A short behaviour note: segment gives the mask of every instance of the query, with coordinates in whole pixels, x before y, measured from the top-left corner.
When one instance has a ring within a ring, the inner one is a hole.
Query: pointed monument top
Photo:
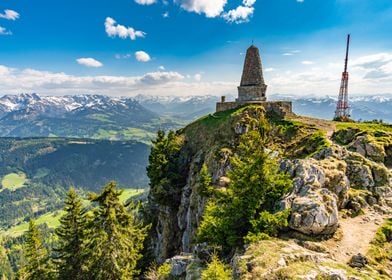
[[[264,85],[264,80],[263,76],[261,59],[260,57],[259,50],[256,46],[252,44],[247,50],[244,66],[241,82],[241,86],[257,86]]]

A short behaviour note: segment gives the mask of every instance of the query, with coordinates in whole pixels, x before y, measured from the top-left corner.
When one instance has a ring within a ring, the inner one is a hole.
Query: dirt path
[[[331,138],[336,129],[336,125],[331,121],[320,119],[313,118],[301,116],[292,116],[294,117],[290,117],[290,120],[296,121],[313,126],[321,130],[325,131],[328,138],[328,139],[332,139]]]
[[[368,210],[365,214],[354,218],[340,219],[340,228],[337,235],[340,235],[339,241],[335,238],[322,242],[322,245],[326,247],[333,258],[338,261],[346,263],[354,255],[359,253],[366,254],[369,248],[369,244],[373,239],[377,230],[383,223],[386,218],[388,218],[388,215],[379,214],[373,210]]]

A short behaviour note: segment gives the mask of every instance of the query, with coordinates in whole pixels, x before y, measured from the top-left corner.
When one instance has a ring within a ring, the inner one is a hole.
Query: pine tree
[[[83,265],[84,261],[83,256],[84,249],[83,244],[84,239],[85,221],[84,212],[81,200],[73,188],[71,188],[67,194],[64,209],[65,213],[60,220],[60,225],[56,230],[56,234],[58,237],[58,245],[55,251],[59,254],[56,258],[56,262],[58,265],[59,280],[85,279],[83,269]]]
[[[170,131],[166,136],[163,130],[158,131],[156,140],[152,140],[152,146],[149,158],[149,164],[147,168],[147,174],[150,180],[150,193],[155,200],[161,204],[173,207],[176,207],[181,198],[180,194],[181,188],[185,183],[185,179],[181,175],[179,169],[178,158],[181,145],[174,132]]]
[[[213,188],[211,184],[212,183],[212,179],[210,173],[209,175],[208,169],[206,164],[203,164],[202,169],[201,167],[199,178],[198,193],[202,196],[209,197],[213,192]]]
[[[121,191],[117,190],[116,183],[111,181],[103,190],[101,194],[92,194],[90,197],[91,202],[98,205],[93,211],[93,215],[91,219],[88,223],[86,248],[88,256],[88,278],[98,280],[108,280],[131,279],[136,272],[137,261],[142,257],[140,253],[143,248],[143,242],[146,236],[147,228],[138,223],[133,214],[128,212],[119,199]]]
[[[258,236],[263,237],[270,235],[276,235],[279,229],[287,225],[287,219],[290,211],[276,212],[275,205],[292,186],[292,182],[287,174],[280,172],[279,166],[276,160],[270,157],[264,150],[262,134],[258,131],[252,131],[241,137],[241,142],[237,149],[237,153],[229,159],[233,169],[227,174],[231,182],[228,187],[227,190],[209,201],[206,207],[202,223],[199,228],[198,237],[199,241],[221,246],[226,253],[234,247],[242,245],[244,241],[253,240]]]
[[[11,278],[12,274],[12,268],[8,258],[7,251],[1,244],[1,239],[0,241],[0,275],[2,275],[2,279],[6,279]]]
[[[232,278],[230,268],[220,261],[217,255],[213,254],[211,262],[208,265],[206,269],[202,272],[201,279],[204,280],[231,280]]]
[[[30,220],[29,224],[29,228],[26,234],[26,245],[25,250],[26,262],[25,267],[22,268],[26,275],[25,279],[30,280],[40,280],[49,278],[48,259],[48,253],[44,246],[41,235],[37,226],[34,221],[35,220]]]

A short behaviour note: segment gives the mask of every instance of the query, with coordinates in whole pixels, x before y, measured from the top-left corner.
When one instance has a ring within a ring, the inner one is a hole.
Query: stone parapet
[[[273,113],[278,115],[279,116],[284,117],[288,115],[293,113],[292,108],[292,102],[288,101],[244,101],[242,102],[218,102],[216,105],[216,112],[219,112],[234,109],[242,106],[251,105],[259,105],[264,107],[267,113],[268,112]]]

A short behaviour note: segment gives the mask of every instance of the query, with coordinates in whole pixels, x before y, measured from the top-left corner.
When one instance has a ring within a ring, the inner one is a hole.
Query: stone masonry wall
[[[284,117],[289,114],[293,114],[292,107],[292,102],[288,101],[275,101],[271,102],[218,102],[216,105],[216,112],[219,112],[237,108],[243,106],[247,105],[252,104],[263,106],[266,110],[268,112],[272,112],[282,117]]]

